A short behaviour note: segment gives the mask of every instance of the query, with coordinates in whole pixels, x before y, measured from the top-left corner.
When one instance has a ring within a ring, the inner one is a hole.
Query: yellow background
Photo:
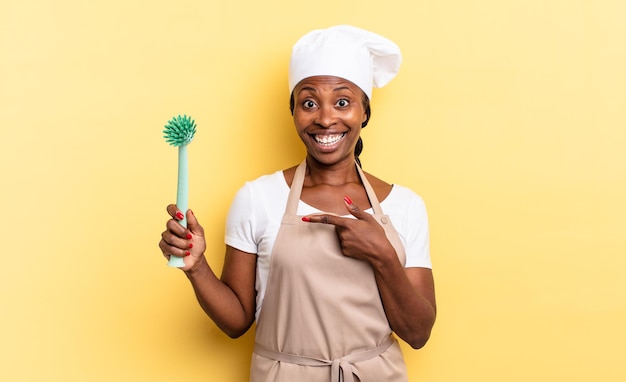
[[[626,218],[626,4],[620,0],[335,1],[62,1],[3,0],[0,6],[0,121],[1,209],[0,381],[245,381],[254,335],[231,341],[203,315],[182,272],[166,267],[157,245],[166,220],[165,205],[176,200],[176,150],[165,143],[160,130],[176,114],[191,114],[199,128],[190,150],[190,204],[208,232],[209,259],[219,273],[222,262],[224,218],[233,195],[243,182],[298,162],[304,157],[288,113],[287,64],[292,43],[309,30],[345,22],[376,31],[399,43],[405,58],[399,75],[388,87],[374,91],[372,121],[364,131],[364,168],[390,182],[409,186],[424,197],[429,211],[439,313],[431,341],[421,352],[404,348],[412,381],[623,381],[626,337]]]

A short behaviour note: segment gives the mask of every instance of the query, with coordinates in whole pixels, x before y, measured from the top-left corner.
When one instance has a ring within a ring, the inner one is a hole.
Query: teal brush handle
[[[179,223],[184,227],[187,227],[187,222],[186,215],[188,208],[188,164],[187,145],[179,146],[178,157],[178,174],[177,197],[176,203],[178,208],[185,216]],[[168,263],[169,266],[178,268],[186,266],[183,259],[183,257],[171,256]]]
[[[187,227],[186,215],[188,208],[188,165],[187,146],[192,140],[196,130],[195,122],[189,117],[185,115],[183,116],[178,115],[170,120],[163,131],[166,142],[171,145],[179,148],[178,167],[177,206],[180,211],[184,214],[184,218],[179,222],[183,227]],[[183,257],[170,256],[168,265],[172,267],[176,267],[180,268],[185,266]]]

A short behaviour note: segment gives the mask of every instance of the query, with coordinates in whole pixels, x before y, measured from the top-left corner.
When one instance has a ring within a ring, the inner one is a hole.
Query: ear
[[[368,125],[369,119],[369,118],[367,110],[364,111],[361,125],[361,128],[363,128]]]

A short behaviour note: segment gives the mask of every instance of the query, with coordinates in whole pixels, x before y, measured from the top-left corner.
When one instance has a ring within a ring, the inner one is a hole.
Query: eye
[[[339,108],[344,108],[348,106],[349,105],[349,101],[346,99],[340,99],[336,102],[336,106],[341,107]]]
[[[306,109],[311,109],[315,107],[316,105],[314,101],[310,100],[305,100],[303,103],[303,107]]]

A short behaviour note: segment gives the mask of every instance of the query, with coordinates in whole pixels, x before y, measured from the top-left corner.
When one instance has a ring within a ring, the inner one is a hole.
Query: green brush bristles
[[[191,118],[185,115],[183,116],[178,115],[170,120],[163,131],[166,142],[173,146],[178,147],[189,144],[192,140],[196,131],[196,124]]]

